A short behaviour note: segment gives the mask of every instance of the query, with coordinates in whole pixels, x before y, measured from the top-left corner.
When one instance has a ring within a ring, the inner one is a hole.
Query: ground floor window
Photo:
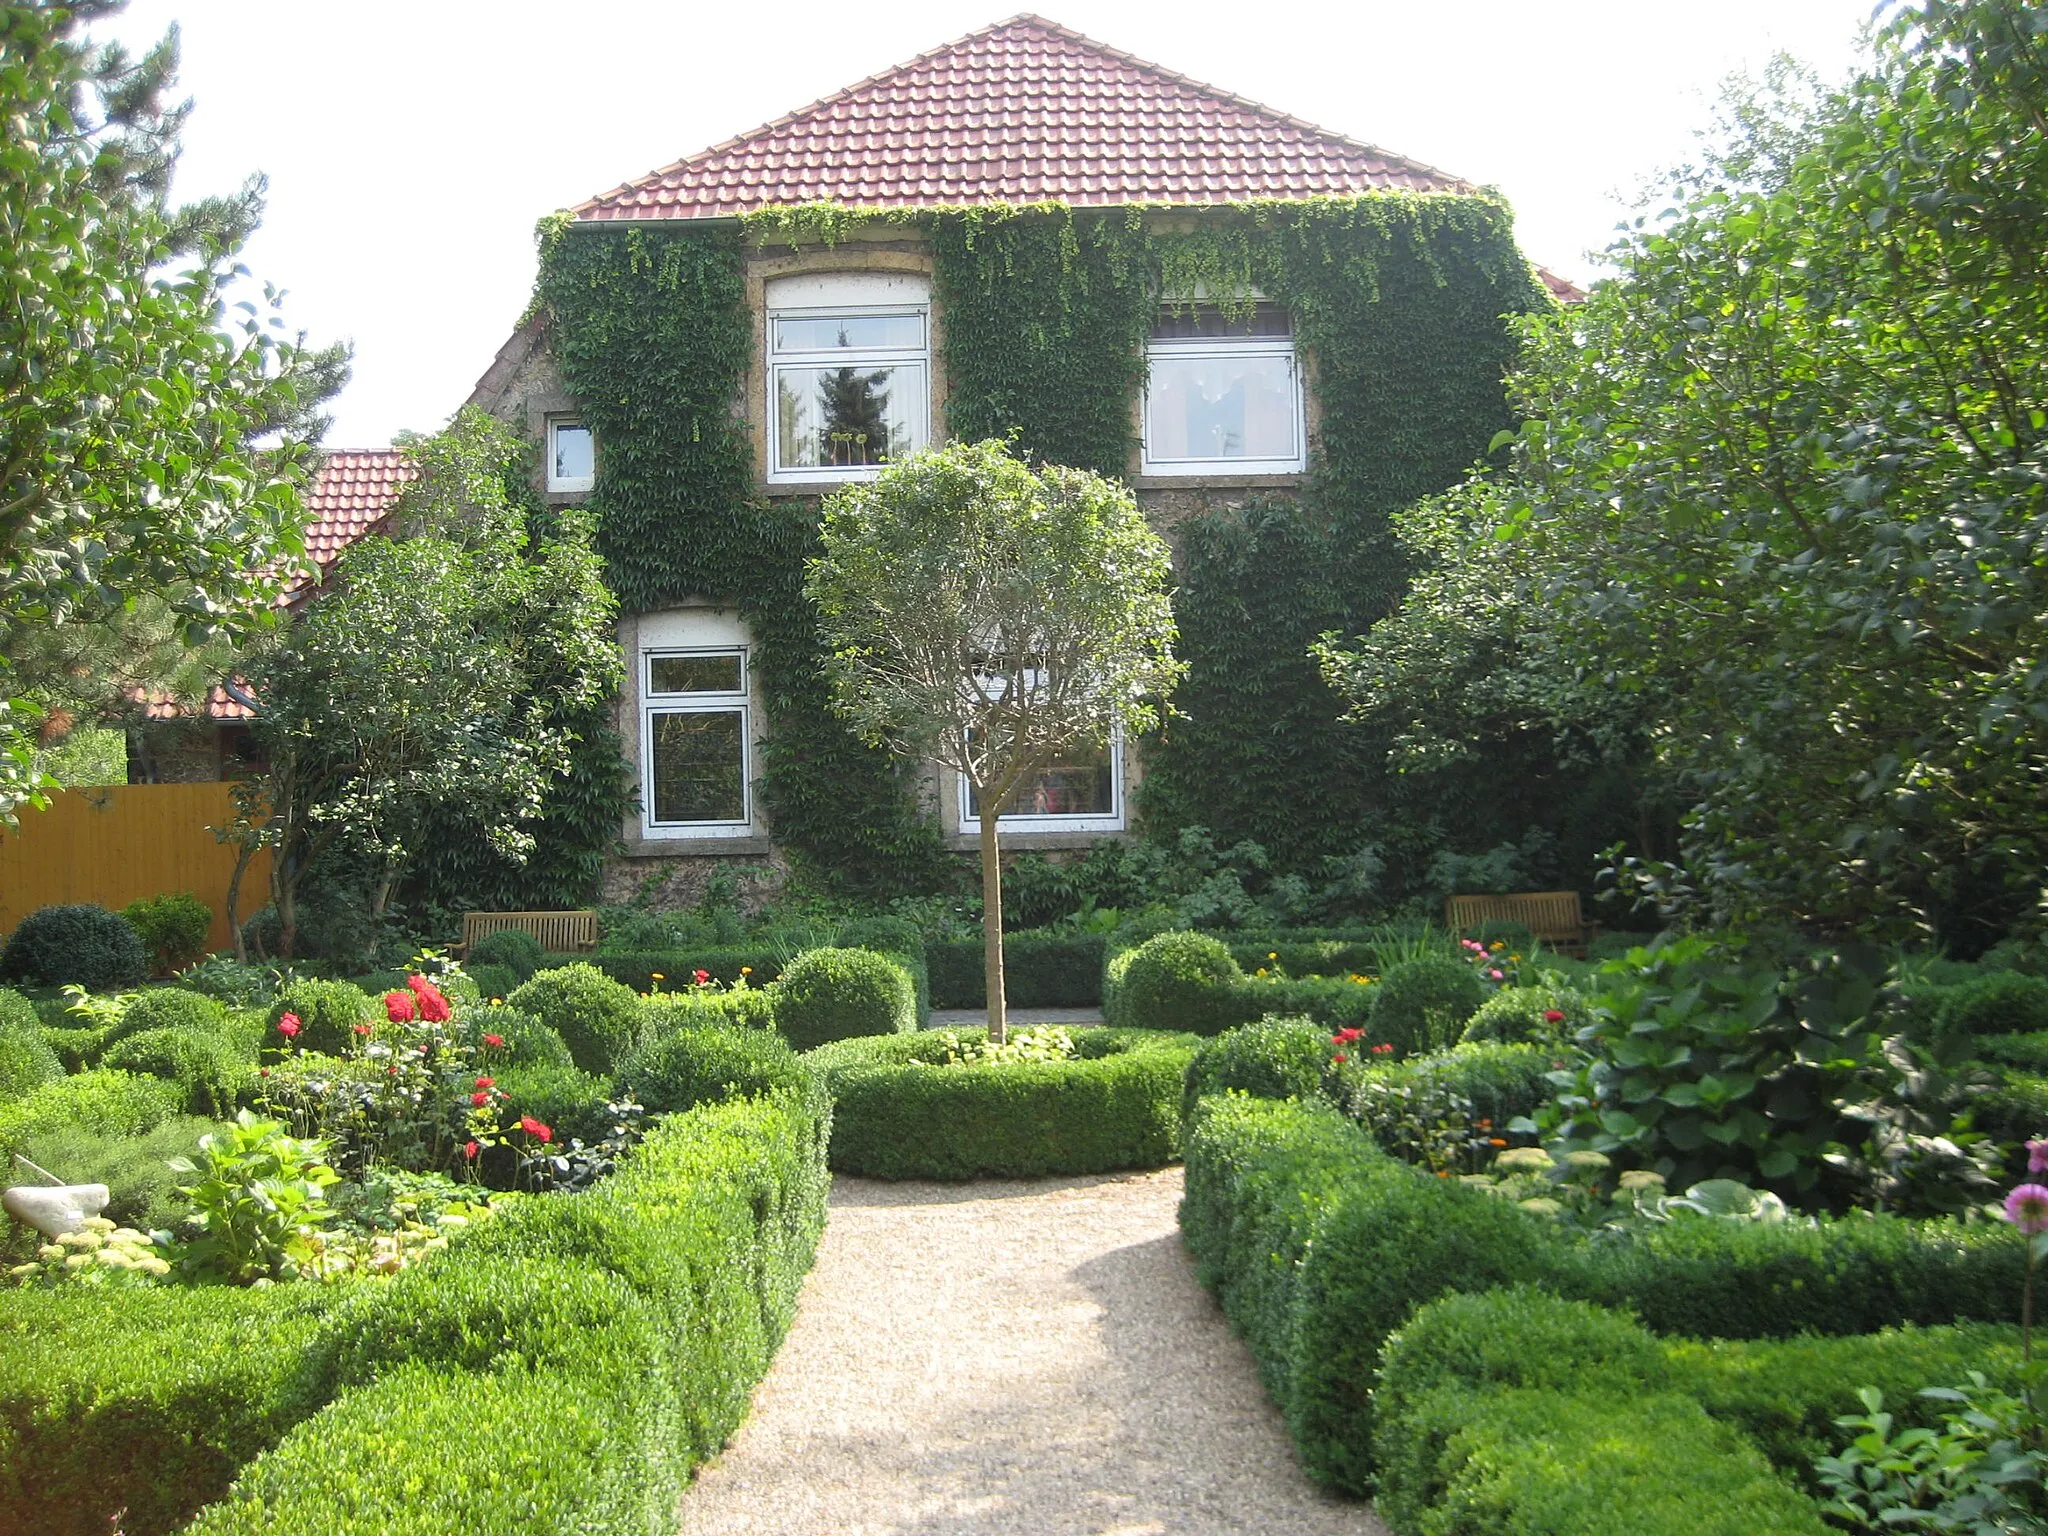
[[[1018,790],[1001,819],[1003,831],[1123,831],[1125,824],[1123,800],[1122,745],[1120,736],[1104,747],[1071,751]],[[960,831],[979,834],[981,823],[981,801],[963,774],[959,781]]]
[[[643,820],[647,836],[676,838],[745,835],[753,830],[750,648],[737,617],[720,610],[682,610],[643,618],[638,663]]]

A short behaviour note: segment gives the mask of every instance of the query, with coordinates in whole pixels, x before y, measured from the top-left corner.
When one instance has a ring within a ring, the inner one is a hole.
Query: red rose
[[[259,1068],[259,1076],[266,1077],[271,1075],[269,1068]]]
[[[1348,1059],[1345,1054],[1339,1053],[1333,1056],[1334,1063],[1339,1064],[1344,1064]]]
[[[498,1048],[504,1046],[504,1040],[502,1036],[494,1034],[485,1034],[483,1038],[483,1045],[489,1048]]]
[[[388,1018],[393,1023],[411,1022],[415,1017],[414,999],[407,992],[393,991],[385,996],[384,1001]]]
[[[693,970],[693,980],[698,986],[706,985],[710,980],[710,975],[708,971],[703,969]]]
[[[360,1037],[366,1037],[372,1034],[373,1030],[372,1026],[367,1024],[357,1024],[352,1027],[352,1033]]]
[[[494,1079],[488,1076],[479,1076],[475,1081],[474,1087],[481,1089],[486,1089],[494,1086]]]
[[[1546,1023],[1556,1024],[1563,1022],[1566,1016],[1563,1011],[1555,1009],[1546,1009],[1542,1016]]]
[[[420,977],[409,978],[409,983],[418,982],[413,988],[421,1020],[432,1023],[446,1022],[451,1016],[451,1008],[445,997],[436,986]]]
[[[480,1149],[479,1142],[471,1140],[464,1145],[464,1154],[467,1159],[473,1160],[478,1156]]]
[[[544,1144],[552,1140],[552,1129],[531,1115],[521,1117],[520,1126],[525,1133]]]
[[[471,1095],[471,1102],[473,1106],[481,1107],[488,1104],[491,1099],[491,1094],[487,1091],[479,1090]]]
[[[277,1026],[278,1032],[288,1039],[295,1038],[301,1031],[301,1022],[295,1014],[287,1012],[281,1017]]]
[[[1331,1039],[1333,1044],[1348,1044],[1362,1038],[1362,1030],[1355,1028],[1344,1028],[1336,1032]]]

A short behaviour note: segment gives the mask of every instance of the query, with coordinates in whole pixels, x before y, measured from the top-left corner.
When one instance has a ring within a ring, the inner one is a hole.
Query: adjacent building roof
[[[961,38],[772,122],[601,195],[572,210],[581,221],[730,217],[767,206],[827,201],[849,206],[912,207],[1051,200],[1082,206],[1151,203],[1193,205],[1386,191],[1473,192],[1472,184],[1426,165],[1348,138],[1158,67],[1033,15],[1023,14]]]

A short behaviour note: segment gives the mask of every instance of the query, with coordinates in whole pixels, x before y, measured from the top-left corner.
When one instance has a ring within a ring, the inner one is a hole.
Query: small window
[[[643,651],[643,795],[647,832],[653,836],[733,835],[750,829],[750,717],[746,649]]]
[[[770,478],[781,481],[838,480],[874,474],[881,465],[925,447],[929,434],[929,294],[921,279],[855,274],[828,279],[791,280],[769,290],[768,359]]]
[[[1147,474],[1292,473],[1305,467],[1304,403],[1289,317],[1283,306],[1260,302],[1246,315],[1208,304],[1165,305],[1155,323],[1148,351],[1149,376],[1144,405],[1142,470]]]
[[[577,492],[590,490],[594,482],[594,445],[591,429],[575,420],[560,419],[549,421],[547,449],[548,457],[547,488],[550,492]]]
[[[1017,791],[1000,820],[1004,833],[1039,831],[1111,832],[1125,829],[1122,799],[1121,736],[1105,747],[1071,752]],[[959,776],[960,832],[979,833],[981,824],[981,801],[964,774]]]

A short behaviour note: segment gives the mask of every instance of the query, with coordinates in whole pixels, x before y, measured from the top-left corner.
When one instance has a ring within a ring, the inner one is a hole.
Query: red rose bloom
[[[698,985],[706,985],[710,980],[710,975],[708,971],[702,969],[698,969],[693,972],[694,982]]]
[[[1554,1024],[1563,1022],[1566,1016],[1561,1010],[1553,1009],[1544,1010],[1542,1017],[1548,1023]]]
[[[464,1154],[467,1159],[473,1160],[478,1156],[480,1149],[479,1142],[471,1140],[464,1145]]]
[[[494,1034],[485,1034],[483,1038],[483,1045],[489,1048],[500,1048],[505,1044],[502,1036]]]
[[[488,1091],[479,1090],[471,1095],[471,1102],[473,1106],[482,1107],[490,1102],[491,1096]]]
[[[372,1026],[367,1024],[358,1024],[351,1027],[354,1034],[360,1037],[368,1037],[373,1031]]]
[[[1333,1061],[1337,1064],[1345,1064],[1348,1058],[1344,1053],[1338,1053],[1333,1056]]]
[[[552,1129],[531,1115],[521,1117],[520,1126],[525,1133],[544,1144],[552,1140]]]
[[[407,992],[393,991],[385,996],[384,1001],[388,1018],[393,1023],[411,1022],[415,1017],[414,999]]]
[[[494,1086],[494,1079],[488,1076],[479,1076],[475,1081],[474,1087],[481,1089],[486,1089]]]
[[[295,1014],[288,1012],[282,1015],[277,1026],[278,1032],[288,1039],[295,1038],[301,1031],[301,1022]]]

